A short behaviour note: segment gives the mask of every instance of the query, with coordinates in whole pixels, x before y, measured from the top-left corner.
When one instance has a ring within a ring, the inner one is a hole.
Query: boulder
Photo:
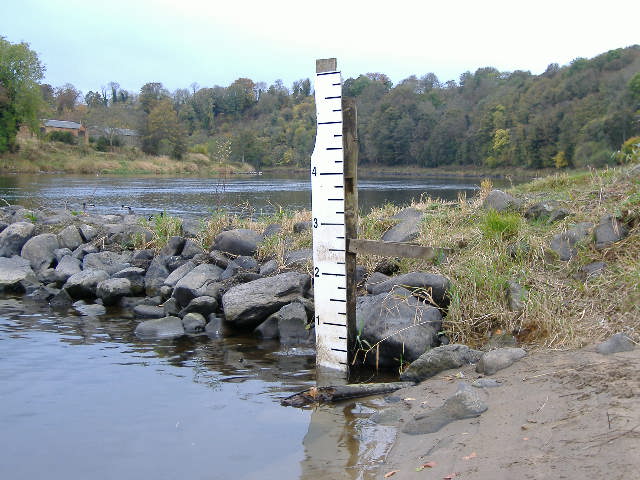
[[[12,223],[0,233],[0,257],[10,257],[14,255],[19,255],[24,245],[33,235],[35,227],[32,223],[19,221],[21,222]]]
[[[483,208],[487,210],[494,210],[500,212],[510,210],[516,210],[520,207],[522,202],[514,197],[500,190],[491,190],[483,202]]]
[[[215,297],[207,296],[201,296],[192,299],[184,309],[180,312],[179,316],[183,317],[188,314],[193,312],[198,313],[206,317],[211,314],[215,312],[218,308],[218,303]]]
[[[226,269],[232,260],[223,252],[216,250],[212,250],[209,254],[210,259],[213,264],[223,269]]]
[[[176,299],[172,297],[166,300],[162,305],[165,316],[179,316],[180,308],[178,304]]]
[[[169,274],[170,273],[165,263],[167,257],[156,255],[148,266],[145,276],[145,291],[148,296],[154,296],[159,294],[160,290]]]
[[[104,226],[109,227],[107,230],[108,238],[107,237],[108,243],[118,244],[124,247],[130,247],[137,244],[140,244],[141,241],[145,243],[150,242],[154,237],[153,233],[148,229],[138,224],[119,224],[115,225]]]
[[[69,277],[63,286],[63,289],[67,291],[73,298],[94,298],[96,295],[97,284],[109,277],[108,273],[103,270],[84,270]]]
[[[173,296],[178,302],[180,306],[187,306],[191,300],[202,295],[201,290],[205,285],[213,283],[219,280],[223,271],[220,267],[210,264],[201,264],[190,271],[176,283],[173,292]]]
[[[606,248],[626,237],[628,233],[627,227],[619,221],[612,215],[604,215],[600,220],[594,231],[595,243],[595,249],[600,250]]]
[[[427,351],[414,361],[410,365],[400,376],[401,380],[406,381],[411,381],[418,383],[443,371],[460,367],[464,365],[477,363],[482,355],[481,351],[471,349],[467,346],[459,344],[452,344],[437,347]]]
[[[134,307],[133,312],[136,318],[161,318],[166,316],[164,310],[164,308],[156,305],[151,305],[141,304]]]
[[[264,339],[275,339],[279,338],[278,322],[279,318],[276,312],[267,318],[267,319],[254,329],[254,335],[259,338]]]
[[[450,282],[448,278],[438,274],[432,274],[424,272],[413,272],[389,278],[387,280],[374,284],[368,281],[367,291],[374,295],[390,292],[396,285],[414,291],[414,294],[420,297],[425,298],[431,303],[440,307],[446,307],[448,304],[447,292],[450,286]]]
[[[234,263],[239,267],[244,270],[253,270],[257,269],[258,265],[257,261],[253,257],[247,256],[239,256],[234,259]]]
[[[202,314],[194,312],[190,312],[182,318],[182,322],[185,333],[193,334],[205,332],[206,321],[205,318]]]
[[[277,323],[279,335],[280,343],[284,345],[311,345],[315,344],[315,332],[313,323],[309,324],[306,310],[302,304],[298,302],[293,302],[283,307],[273,315],[277,317]]]
[[[208,336],[212,338],[218,338],[224,336],[227,330],[223,321],[221,318],[213,314],[209,316],[207,325],[205,327],[205,331]]]
[[[526,351],[521,348],[501,348],[489,351],[483,354],[476,367],[476,372],[491,375],[498,371],[508,367],[517,361],[526,356]]]
[[[312,227],[312,225],[311,221],[301,221],[299,222],[295,222],[293,226],[293,232],[296,234],[300,234],[309,231],[311,231]]]
[[[160,250],[159,254],[167,256],[176,256],[180,255],[184,247],[186,241],[184,237],[178,236],[173,236],[168,238],[167,242],[164,247]]]
[[[381,240],[392,242],[409,242],[417,238],[420,232],[420,221],[415,219],[409,219],[404,221],[403,221],[392,227],[383,234]]]
[[[374,272],[382,273],[387,276],[390,276],[398,272],[400,268],[400,265],[397,259],[393,258],[385,258],[378,262],[374,268]]]
[[[70,249],[66,248],[60,248],[53,251],[57,263],[59,263],[63,257],[68,255],[72,257],[72,252]]]
[[[402,221],[412,220],[415,222],[420,222],[423,217],[423,212],[415,208],[411,207],[408,207],[401,210],[390,218]]]
[[[278,271],[278,262],[274,259],[273,259],[266,262],[262,265],[261,265],[259,270],[259,274],[263,276],[268,276]]]
[[[51,267],[55,262],[55,255],[54,251],[60,247],[57,236],[50,233],[40,234],[29,239],[24,245],[21,252],[22,257],[30,261],[32,268],[36,272]]]
[[[573,228],[555,235],[552,239],[549,247],[558,254],[560,260],[567,261],[574,257],[577,253],[576,245],[581,242],[589,238],[594,224],[587,222],[583,222],[576,224]]]
[[[308,248],[287,252],[284,257],[283,261],[285,268],[294,268],[303,267],[307,265],[308,263],[313,261],[313,251],[309,248]]]
[[[515,281],[509,281],[506,292],[506,299],[510,310],[516,312],[520,312],[524,310],[526,302],[528,297],[528,291],[517,282]]]
[[[71,307],[73,303],[73,299],[66,290],[61,290],[55,295],[53,296],[49,302],[49,304],[53,309],[58,310],[66,310]]]
[[[358,298],[356,304],[356,326],[359,332],[359,338],[363,346],[378,346],[374,351],[370,351],[365,355],[364,359],[367,364],[384,368],[389,367],[398,367],[404,363],[413,362],[428,349],[437,344],[437,336],[442,324],[442,315],[437,308],[424,304],[414,297],[407,289],[399,288],[394,290],[392,294],[382,293]]]
[[[78,227],[81,236],[85,242],[91,242],[98,234],[98,229],[90,225],[86,224],[83,224]]]
[[[256,253],[258,245],[262,241],[262,236],[253,230],[245,229],[235,229],[233,230],[223,231],[215,237],[213,249],[235,255],[248,255],[252,256]]]
[[[60,259],[55,269],[57,276],[60,281],[64,282],[71,276],[81,272],[81,261],[74,257],[70,255],[66,255]]]
[[[579,269],[575,276],[577,280],[585,281],[593,277],[601,275],[607,267],[607,263],[599,261],[590,263],[579,268]]]
[[[191,259],[198,255],[203,254],[204,250],[192,239],[186,239],[182,250],[180,256],[185,259]]]
[[[71,250],[75,249],[82,244],[87,241],[83,238],[78,228],[74,225],[69,225],[62,230],[58,234],[58,241],[61,248],[67,248]]]
[[[237,327],[247,329],[253,329],[261,323],[270,315],[297,298],[306,295],[310,286],[310,277],[306,274],[295,272],[287,272],[275,276],[259,279],[231,287],[222,297],[222,303],[227,321]]]
[[[111,275],[115,274],[115,273],[131,266],[129,262],[131,256],[108,251],[103,251],[96,253],[90,253],[84,256],[83,261],[83,270],[93,269],[96,270],[102,270]]]
[[[635,348],[635,344],[628,336],[623,333],[618,333],[613,335],[607,340],[597,345],[596,350],[599,354],[608,355],[615,353],[629,351],[633,350]]]
[[[106,309],[104,305],[98,304],[87,304],[84,300],[80,300],[73,303],[72,306],[77,312],[84,316],[95,317],[101,316],[106,314]]]
[[[126,278],[109,278],[98,283],[96,287],[96,296],[103,300],[104,305],[113,305],[117,303],[121,297],[133,295],[132,294],[131,282]]]
[[[168,275],[164,281],[164,285],[174,287],[180,279],[181,279],[197,266],[192,261],[188,261],[179,267],[174,270]]]
[[[368,293],[372,293],[372,291],[376,289],[378,285],[383,283],[387,281],[390,277],[383,273],[376,271],[369,275],[365,283],[365,288]]]
[[[90,244],[82,244],[72,252],[72,256],[80,260],[82,260],[87,255],[91,253],[98,253],[99,251],[98,247],[94,245]]]
[[[281,233],[282,229],[281,225],[279,224],[269,224],[265,229],[263,233],[263,237],[266,238]]]
[[[134,267],[128,267],[113,274],[111,278],[120,278],[129,280],[131,288],[131,294],[136,295],[142,294],[145,290],[144,278],[145,272],[142,268]]]
[[[38,283],[29,261],[18,256],[14,256],[10,258],[0,257],[0,291],[15,291],[21,293],[25,292],[27,286]]]
[[[133,252],[130,262],[132,266],[144,269],[146,271],[149,267],[154,257],[155,253],[152,249],[144,249],[142,250],[137,250]]]
[[[164,339],[181,337],[185,332],[181,318],[169,316],[167,317],[144,321],[137,325],[135,331],[135,335],[143,339],[154,338]]]

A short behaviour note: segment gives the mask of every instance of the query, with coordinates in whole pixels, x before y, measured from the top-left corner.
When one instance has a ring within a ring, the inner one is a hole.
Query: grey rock
[[[126,278],[109,278],[98,283],[96,287],[96,296],[103,300],[104,305],[113,305],[117,303],[121,297],[133,295],[132,294],[131,282]]]
[[[161,339],[176,338],[186,334],[181,319],[177,317],[167,317],[149,320],[144,321],[137,325],[135,332],[136,336],[144,339],[151,338],[159,338]]]
[[[205,317],[201,313],[191,312],[182,317],[182,322],[185,333],[193,334],[200,333],[204,332],[206,323]]]
[[[266,262],[262,265],[261,265],[259,270],[259,274],[263,276],[268,276],[278,271],[278,262],[274,259],[273,259]]]
[[[172,272],[183,265],[189,261],[189,260],[186,259],[180,256],[166,256],[165,259],[165,264],[169,272]]]
[[[529,254],[531,250],[530,244],[524,241],[520,241],[515,243],[509,244],[507,247],[507,252],[511,258],[515,259],[520,258],[526,258]]]
[[[547,223],[551,224],[561,220],[573,214],[569,210],[562,208],[556,208],[551,212],[547,221]]]
[[[154,296],[159,294],[160,290],[169,274],[170,273],[165,263],[166,257],[158,255],[153,258],[148,267],[145,276],[145,290],[147,295]]]
[[[373,290],[377,289],[379,285],[387,281],[390,277],[383,273],[376,271],[369,275],[365,283],[365,288],[368,293],[372,293]]]
[[[506,294],[506,298],[508,306],[511,311],[520,312],[524,310],[526,302],[528,298],[528,291],[518,283],[515,281],[509,281],[507,287]]]
[[[460,367],[464,365],[477,363],[482,355],[481,351],[474,350],[465,345],[457,344],[451,344],[434,348],[422,354],[419,358],[412,362],[408,368],[401,374],[400,378],[404,381],[411,381],[418,383],[443,371]]]
[[[554,202],[540,202],[533,205],[526,209],[524,213],[524,217],[530,220],[539,220],[548,219],[551,213],[555,209],[556,205]]]
[[[294,223],[293,228],[293,232],[296,234],[300,234],[309,231],[311,231],[312,227],[311,221],[302,221]]]
[[[383,234],[381,240],[393,242],[409,242],[419,236],[420,230],[420,221],[415,219],[409,219],[404,221],[403,221],[392,227]]]
[[[95,238],[96,238],[99,232],[96,228],[90,225],[86,224],[81,224],[78,228],[81,236],[85,242],[91,242]]]
[[[356,265],[355,274],[355,282],[357,286],[361,286],[364,282],[367,275],[367,271],[365,267],[361,265]]]
[[[205,331],[209,337],[213,338],[217,338],[221,337],[225,335],[227,330],[222,319],[217,316],[213,314],[209,316],[207,325],[205,327]]]
[[[576,278],[583,281],[596,276],[601,275],[607,266],[606,262],[594,262],[583,266],[578,270]]]
[[[306,248],[293,251],[287,252],[283,259],[284,266],[287,268],[292,268],[303,267],[313,260],[313,250],[309,248]]]
[[[471,384],[472,387],[479,388],[494,388],[502,386],[502,382],[498,380],[486,378],[481,378],[474,380]]]
[[[520,348],[499,348],[501,349],[492,350],[483,354],[476,367],[476,372],[491,375],[510,366],[517,361],[525,357],[527,352]]]
[[[596,346],[596,351],[601,354],[605,355],[609,355],[614,353],[630,351],[635,348],[635,344],[628,336],[623,333],[618,333],[613,335],[607,340],[601,343]]]
[[[101,316],[106,314],[106,309],[103,305],[95,303],[93,304],[87,304],[84,300],[80,300],[73,303],[72,306],[77,312],[84,316],[95,317]]]
[[[73,299],[66,290],[60,290],[57,294],[53,296],[49,302],[49,304],[53,309],[58,310],[65,310],[71,307],[73,303]]]
[[[186,239],[182,250],[180,256],[185,259],[191,259],[198,255],[203,254],[204,250],[192,239]]]
[[[79,273],[81,270],[81,261],[71,255],[67,255],[61,258],[56,267],[55,270],[60,281],[66,281],[70,277],[75,274]]]
[[[234,262],[236,261],[230,261],[227,266],[223,272],[220,276],[219,280],[223,281],[229,279],[233,277],[241,270],[239,266]]]
[[[109,243],[117,244],[123,247],[131,247],[141,242],[150,242],[154,237],[153,233],[148,229],[139,224],[119,224],[108,229],[108,235],[107,239]]]
[[[413,362],[429,348],[437,344],[437,335],[441,328],[442,316],[438,309],[424,304],[411,295],[409,291],[400,288],[391,293],[384,293],[357,298],[356,305],[356,326],[360,334],[361,340],[372,346],[378,344],[380,349],[365,356],[366,364],[379,366],[383,368],[399,366],[401,362]]]
[[[180,308],[175,298],[169,298],[162,305],[165,317],[166,316],[179,316]]]
[[[222,302],[227,321],[240,328],[253,329],[261,323],[270,315],[300,296],[305,296],[310,286],[310,277],[306,274],[295,272],[287,272],[275,276],[259,279],[231,287],[222,297]]]
[[[59,263],[63,257],[68,255],[70,256],[72,255],[72,251],[70,249],[66,248],[60,248],[53,251],[57,263],[58,262]]]
[[[235,255],[247,255],[251,256],[256,253],[258,245],[262,241],[262,236],[253,230],[245,229],[236,229],[222,232],[215,237],[213,249]]]
[[[393,219],[402,220],[400,221],[411,220],[417,222],[421,221],[423,217],[423,213],[415,208],[411,207],[408,207],[403,209],[391,217]]]
[[[98,253],[99,250],[96,245],[88,244],[81,245],[72,252],[72,256],[77,259],[82,260],[87,255],[91,253]]]
[[[247,270],[252,270],[257,269],[258,265],[257,261],[253,257],[247,256],[239,256],[234,259],[234,263],[242,269]]]
[[[25,299],[31,300],[37,302],[49,302],[60,290],[56,288],[51,287],[42,285],[39,286],[33,285],[33,289],[29,288]]]
[[[175,287],[178,281],[195,268],[197,266],[192,261],[188,261],[182,265],[174,270],[168,275],[164,281],[164,285]]]
[[[164,308],[156,305],[149,305],[141,304],[134,307],[133,311],[134,315],[138,318],[160,318],[165,317]]]
[[[509,347],[517,347],[517,339],[512,335],[508,333],[497,333],[492,335],[486,344],[482,348],[483,351],[487,351]]]
[[[263,233],[263,238],[267,238],[271,236],[279,234],[282,230],[282,228],[280,224],[269,224],[265,229]]]
[[[589,238],[594,224],[587,222],[582,222],[575,225],[573,228],[555,235],[552,239],[549,247],[558,254],[560,260],[567,261],[574,257],[577,253],[576,245],[581,242]]]
[[[14,291],[20,293],[25,292],[28,285],[37,284],[38,282],[32,269],[29,261],[18,256],[14,256],[10,258],[0,257],[0,291]]]
[[[487,410],[487,406],[482,400],[477,391],[465,384],[461,384],[457,392],[451,397],[446,400],[443,405],[429,412],[415,416],[402,430],[406,434],[424,434],[437,432],[446,425],[457,420],[477,417]]]
[[[225,270],[229,264],[232,260],[224,253],[220,251],[216,250],[212,250],[209,254],[209,256],[213,264]]]
[[[279,318],[276,313],[270,316],[263,322],[259,326],[254,329],[254,335],[259,338],[264,339],[275,339],[279,338],[278,322]]]
[[[182,219],[182,225],[181,227],[183,235],[194,238],[198,236],[202,232],[203,228],[201,221],[197,219],[188,218],[186,219]]]
[[[595,243],[595,249],[600,250],[606,248],[623,239],[628,235],[628,230],[626,226],[619,221],[612,215],[605,215],[600,220],[594,231]]]
[[[178,236],[173,236],[168,238],[167,242],[164,247],[160,250],[159,254],[166,256],[176,256],[180,255],[184,247],[186,241],[184,237]]]
[[[108,251],[103,251],[96,253],[90,253],[84,256],[83,261],[83,270],[93,269],[98,270],[103,270],[110,275],[116,274],[115,273],[131,266],[129,262],[131,256]]]
[[[49,233],[38,235],[29,239],[24,245],[21,252],[22,257],[30,261],[32,268],[35,272],[51,267],[55,262],[55,256],[54,251],[60,247],[57,236]]]
[[[32,223],[20,221],[20,222],[13,223],[3,230],[0,234],[0,257],[10,257],[14,255],[19,255],[24,245],[33,235],[35,227]]]
[[[152,249],[144,249],[142,250],[137,250],[133,252],[130,262],[132,266],[136,267],[141,268],[146,271],[150,265],[154,257],[155,253]]]
[[[207,284],[218,282],[223,271],[219,266],[208,264],[201,264],[193,269],[178,281],[175,286],[173,292],[173,297],[177,300],[179,305],[186,306],[194,298],[201,296],[200,289]]]
[[[192,299],[186,307],[181,311],[179,316],[183,316],[183,317],[189,313],[198,313],[206,317],[212,313],[216,312],[218,308],[218,303],[215,297],[207,296],[201,296]]]
[[[490,191],[483,203],[483,208],[487,210],[491,209],[500,212],[510,210],[516,210],[520,208],[522,201],[500,190],[496,190]]]
[[[109,277],[108,273],[103,270],[84,270],[75,274],[68,278],[63,287],[73,298],[92,298],[96,296],[96,292],[97,284]]]
[[[79,230],[77,226],[73,225],[69,225],[62,230],[58,234],[58,241],[61,248],[67,248],[71,250],[75,249],[82,244],[86,242],[81,235]]]
[[[128,267],[113,274],[111,278],[120,278],[129,280],[131,287],[131,291],[133,295],[141,294],[145,291],[144,278],[145,272],[142,268],[134,267]]]
[[[303,305],[298,302],[294,302],[283,307],[275,314],[278,319],[278,328],[280,343],[284,345],[313,345],[315,342],[315,330],[307,327],[309,326],[313,327],[313,323],[308,325],[307,320],[307,313]]]
[[[413,291],[418,290],[416,293],[420,296],[427,295],[430,302],[440,307],[445,307],[448,303],[447,292],[450,286],[450,282],[448,278],[438,274],[432,274],[424,272],[413,272],[389,278],[383,282],[372,285],[368,288],[368,292],[374,295],[389,292],[396,286],[401,286]]]
[[[118,306],[128,314],[133,314],[133,310],[136,306],[146,304],[148,297],[142,297],[124,296],[119,299]]]

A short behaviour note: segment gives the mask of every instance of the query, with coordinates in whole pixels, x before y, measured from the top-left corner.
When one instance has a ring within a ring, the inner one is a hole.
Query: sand
[[[410,435],[399,432],[395,442],[378,471],[376,478],[411,479],[444,479],[448,478],[476,480],[513,479],[640,479],[640,349],[606,356],[596,353],[594,346],[575,351],[542,351],[531,354],[508,368],[489,377],[501,381],[500,387],[480,389],[480,394],[489,409],[478,417],[455,421],[432,434]],[[400,390],[394,395],[401,397],[400,418],[394,421],[399,430],[413,416],[437,407],[455,392],[459,381],[471,382],[480,377],[471,365],[462,369],[444,372],[413,387]]]

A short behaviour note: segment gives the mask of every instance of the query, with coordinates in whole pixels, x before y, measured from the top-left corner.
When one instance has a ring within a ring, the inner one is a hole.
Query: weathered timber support
[[[333,403],[354,398],[390,393],[400,389],[414,385],[412,382],[396,382],[392,383],[355,384],[320,387],[312,387],[302,392],[290,396],[280,401],[283,406],[288,406],[301,407],[314,404],[323,403]]]

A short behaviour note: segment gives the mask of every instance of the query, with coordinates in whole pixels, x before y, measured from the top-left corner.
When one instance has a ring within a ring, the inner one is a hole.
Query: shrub
[[[47,136],[48,141],[54,141],[72,145],[76,144],[76,138],[71,132],[61,131],[51,131]]]

